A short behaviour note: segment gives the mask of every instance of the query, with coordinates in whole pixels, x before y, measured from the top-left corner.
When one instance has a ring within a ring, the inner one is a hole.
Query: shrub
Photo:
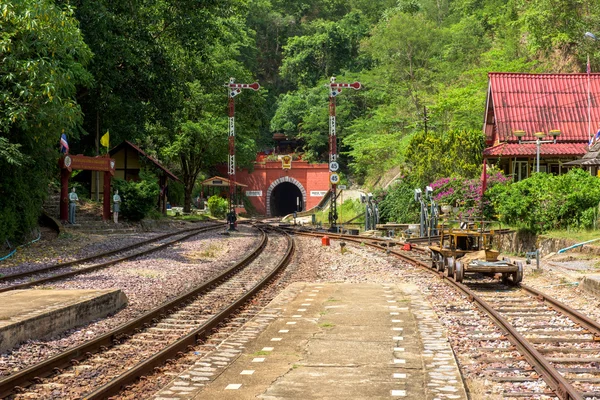
[[[208,206],[210,214],[216,218],[221,219],[225,218],[228,211],[228,204],[227,200],[220,197],[221,196],[213,195],[208,200]]]
[[[481,196],[482,183],[480,179],[468,179],[455,177],[451,178],[442,178],[430,184],[434,191],[433,196],[434,201],[439,205],[446,204],[459,208],[459,213],[456,217],[463,218],[481,217],[481,211],[483,205],[483,216],[486,220],[495,219],[496,212],[492,199],[504,190],[510,184],[510,178],[505,176],[502,172],[498,171],[491,167],[488,167],[486,181],[486,192]]]
[[[138,182],[130,181],[126,181],[118,179],[114,181],[114,188],[118,190],[121,200],[120,215],[131,221],[138,221],[146,217],[156,205],[159,191],[158,183],[155,178],[149,174],[140,173],[142,180]]]
[[[381,222],[414,223],[419,220],[419,212],[420,208],[419,203],[414,201],[414,189],[419,186],[414,181],[407,177],[403,177],[386,189],[377,191],[375,194],[379,209]]]
[[[595,210],[600,200],[600,179],[580,169],[573,169],[566,174],[558,176],[545,173],[537,173],[527,179],[514,183],[504,191],[499,192],[493,200],[503,222],[535,233],[539,233],[553,229],[580,228],[592,228],[595,220]]]

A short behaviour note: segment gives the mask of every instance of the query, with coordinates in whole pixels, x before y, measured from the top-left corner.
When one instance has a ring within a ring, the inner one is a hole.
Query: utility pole
[[[336,103],[335,98],[342,90],[342,88],[350,88],[357,90],[361,88],[360,82],[348,83],[336,83],[336,78],[331,76],[329,85],[325,85],[329,88],[329,165],[331,190],[331,203],[329,215],[330,230],[334,231],[338,230],[336,225],[338,217],[337,212],[337,202],[336,189],[340,179],[336,171],[339,171],[339,164],[337,161],[338,156],[337,151],[336,120]]]
[[[236,84],[234,78],[230,78],[229,83],[224,85],[228,88],[228,104],[229,126],[229,147],[228,168],[229,190],[229,212],[227,216],[228,226],[228,231],[235,231],[237,216],[236,218],[234,199],[236,187],[235,176],[235,117],[234,119],[235,110],[234,97],[239,94],[240,94],[242,89],[251,89],[255,91],[259,90],[260,86],[257,82],[250,84]]]

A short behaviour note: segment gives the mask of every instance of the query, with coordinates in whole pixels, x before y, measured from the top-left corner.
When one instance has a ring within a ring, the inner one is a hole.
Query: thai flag
[[[69,146],[67,140],[66,134],[63,133],[61,136],[60,141],[60,152],[68,154],[69,150]]]
[[[595,135],[590,138],[589,143],[590,148],[594,143],[600,139],[600,127],[599,129]]]

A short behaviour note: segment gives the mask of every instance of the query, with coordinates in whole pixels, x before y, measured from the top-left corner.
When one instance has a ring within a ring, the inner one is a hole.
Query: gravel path
[[[531,368],[527,362],[520,360],[502,360],[519,356],[518,352],[510,350],[510,343],[501,338],[501,334],[483,313],[463,296],[442,281],[393,257],[364,246],[348,243],[343,255],[338,240],[332,240],[330,248],[321,246],[321,239],[296,236],[297,250],[292,263],[269,288],[250,302],[239,314],[250,319],[254,311],[269,303],[284,287],[293,282],[333,282],[364,283],[404,282],[416,284],[431,303],[444,326],[470,390],[472,399],[494,400],[503,398],[502,393],[516,390],[541,392],[548,389],[543,382],[494,382],[489,369],[507,367],[518,369]],[[76,286],[83,288],[123,287],[130,300],[130,306],[114,316],[71,333],[57,340],[27,344],[14,353],[3,355],[0,364],[0,372],[28,364],[25,360],[43,358],[77,342],[101,333],[131,316],[129,309],[141,311],[168,298],[168,293],[184,289],[190,283],[172,276],[181,274],[187,278],[202,280],[210,260],[225,252],[240,256],[258,240],[250,232],[250,228],[242,228],[239,236],[226,239],[213,234],[204,234],[205,239],[181,244],[173,254],[160,256],[158,252],[146,260],[136,260],[125,264],[117,270],[103,271],[83,277]],[[575,307],[592,318],[600,320],[600,300],[571,284],[576,279],[559,269],[545,269],[543,273],[534,272],[531,266],[525,266],[524,283]],[[182,371],[200,355],[209,351],[215,344],[212,340],[210,345],[198,345],[190,356],[184,356],[176,363],[164,367],[162,373],[145,380],[142,385],[148,395],[169,381],[173,375]],[[491,354],[498,357],[498,363],[481,362],[482,346],[491,349],[499,347],[507,350]],[[122,398],[137,398],[132,393],[140,394],[137,388]],[[54,284],[53,287],[73,287],[68,284]],[[191,269],[192,259],[197,265]],[[505,376],[511,376],[511,371],[506,371]],[[472,332],[483,332],[479,336]],[[156,287],[152,291],[147,286]]]
[[[0,262],[0,274],[10,274],[27,271],[51,265],[57,262],[65,262],[90,256],[100,252],[104,252],[122,247],[155,237],[166,233],[178,231],[187,228],[206,226],[207,224],[176,223],[176,229],[169,227],[163,230],[122,235],[104,235],[73,233],[64,234],[57,237],[47,238],[42,237],[40,241],[20,249],[11,257]]]
[[[223,236],[213,232],[200,234],[186,241],[143,257],[99,271],[79,276],[67,282],[58,282],[39,287],[39,289],[57,288],[62,289],[104,289],[121,288],[127,296],[129,301],[128,306],[111,317],[90,324],[84,327],[67,331],[59,337],[48,340],[33,340],[0,356],[0,373],[4,375],[40,361],[67,348],[72,347],[102,334],[140,315],[154,307],[186,291],[219,271],[227,268],[242,258],[258,244],[259,238],[254,228],[241,226],[239,232],[231,236]]]

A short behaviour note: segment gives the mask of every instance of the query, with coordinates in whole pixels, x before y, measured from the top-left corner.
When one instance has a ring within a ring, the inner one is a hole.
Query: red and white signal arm
[[[333,184],[338,184],[340,181],[340,176],[336,173],[335,172],[330,174],[330,182]]]

